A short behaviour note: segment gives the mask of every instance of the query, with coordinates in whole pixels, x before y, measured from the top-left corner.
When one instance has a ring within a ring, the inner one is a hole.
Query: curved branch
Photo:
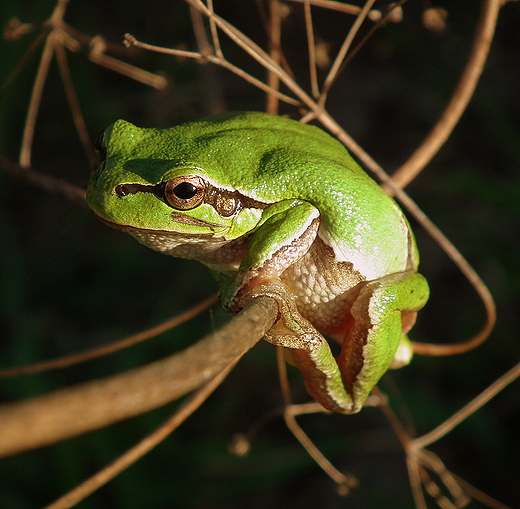
[[[392,176],[393,183],[399,188],[403,188],[415,178],[436,154],[452,132],[466,108],[473,94],[484,67],[493,37],[501,4],[501,0],[485,0],[483,6],[470,57],[451,99],[437,123],[417,150],[412,155]]]
[[[425,447],[440,439],[471,415],[483,406],[501,391],[509,384],[518,379],[520,375],[520,362],[512,368],[489,386],[461,409],[453,414],[449,418],[434,429],[427,433],[419,437],[415,438],[412,442],[412,446],[417,450]]]
[[[89,350],[39,362],[0,369],[0,378],[5,378],[42,372],[54,369],[60,369],[117,352],[163,333],[198,315],[203,311],[217,302],[217,297],[213,296],[199,304],[157,325],[117,341],[94,348]]]
[[[225,326],[181,352],[149,364],[108,378],[96,380],[31,399],[0,406],[0,457],[54,443],[143,413],[164,405],[201,386],[213,378],[231,363],[239,358],[255,345],[271,327],[278,315],[278,307],[274,299],[263,297],[254,300]]]

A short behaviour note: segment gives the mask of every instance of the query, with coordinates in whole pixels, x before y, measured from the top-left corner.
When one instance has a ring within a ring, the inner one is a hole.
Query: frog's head
[[[96,145],[103,161],[90,180],[87,192],[87,202],[94,212],[109,224],[123,230],[159,232],[168,235],[187,237],[211,236],[227,240],[237,238],[254,229],[260,219],[263,210],[267,205],[247,197],[219,180],[219,174],[208,155],[188,150],[183,136],[172,129],[156,129],[140,128],[122,120],[118,120],[98,137]]]

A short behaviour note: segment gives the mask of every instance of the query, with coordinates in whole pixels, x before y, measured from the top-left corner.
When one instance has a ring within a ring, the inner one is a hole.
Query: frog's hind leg
[[[414,324],[417,312],[426,303],[429,293],[428,285],[424,277],[412,271],[392,274],[372,281],[362,282],[354,289],[357,295],[350,308],[350,314],[343,338],[341,353],[336,359],[347,390],[352,396],[355,406],[363,403],[374,386],[388,369],[405,365],[411,360],[411,348],[406,334]]]

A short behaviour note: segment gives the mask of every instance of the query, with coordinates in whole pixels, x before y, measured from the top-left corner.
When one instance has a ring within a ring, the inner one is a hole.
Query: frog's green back
[[[257,112],[223,114],[167,129],[141,129],[122,121],[115,122],[110,135],[112,146],[129,161],[133,158],[169,161],[168,167],[179,168],[179,174],[186,173],[186,168],[199,168],[198,172],[217,186],[235,189],[247,196],[266,203],[272,203],[287,199],[307,200],[318,208],[324,221],[319,235],[334,248],[338,260],[354,262],[354,266],[364,266],[366,277],[372,278],[409,268],[409,253],[415,251],[409,227],[399,208],[359,166],[341,143],[317,127],[302,124],[293,120]],[[163,179],[164,166],[160,164],[157,175],[146,175],[153,184]],[[133,127],[136,136],[127,136]],[[118,146],[118,131],[122,134]]]

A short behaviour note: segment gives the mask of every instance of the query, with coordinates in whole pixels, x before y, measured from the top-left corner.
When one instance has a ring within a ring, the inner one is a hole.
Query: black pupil
[[[178,198],[187,200],[193,198],[197,193],[197,188],[192,184],[188,182],[183,182],[175,187],[173,190],[174,193]]]

